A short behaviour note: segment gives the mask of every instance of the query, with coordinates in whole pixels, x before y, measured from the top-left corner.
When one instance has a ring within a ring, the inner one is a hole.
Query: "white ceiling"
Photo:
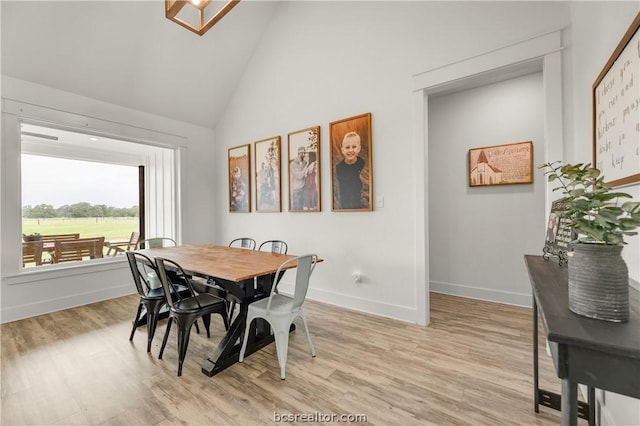
[[[277,2],[250,0],[243,0],[202,37],[166,19],[164,15],[164,0],[136,1],[13,1],[1,0],[2,74],[96,99],[214,129],[277,6]]]

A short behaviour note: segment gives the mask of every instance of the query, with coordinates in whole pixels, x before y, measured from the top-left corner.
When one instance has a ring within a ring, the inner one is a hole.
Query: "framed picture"
[[[570,228],[571,220],[566,216],[566,212],[569,208],[568,200],[563,198],[555,201],[552,204],[545,236],[545,246],[543,249],[543,257],[546,261],[552,256],[557,257],[560,266],[566,266],[568,262],[568,252],[571,251],[571,242],[577,238],[576,232]]]
[[[256,212],[281,212],[281,206],[281,140],[280,136],[269,138],[254,143],[254,148],[256,175]]]
[[[330,123],[330,150],[332,179],[332,211],[372,211],[373,184],[372,179],[372,150],[371,113],[367,113]]]
[[[593,84],[593,165],[601,171],[609,186],[613,187],[640,181],[640,111],[638,103],[640,99],[638,85],[640,78],[640,12],[636,17]]]
[[[485,186],[519,184],[529,184],[533,182],[533,146],[532,141],[476,148],[470,149],[468,154],[469,166],[469,186]]]
[[[251,212],[250,194],[251,192],[250,177],[250,145],[248,144],[228,149],[229,191],[229,212]]]
[[[320,195],[320,127],[316,126],[294,132],[288,134],[289,194],[289,211],[294,212],[319,212],[321,208]]]

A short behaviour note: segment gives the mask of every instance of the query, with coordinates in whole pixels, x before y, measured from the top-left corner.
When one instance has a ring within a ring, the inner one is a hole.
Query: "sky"
[[[128,208],[138,204],[138,168],[134,166],[125,166],[22,154],[22,206],[31,205],[47,204],[57,208],[61,206],[82,202],[98,205],[104,204],[111,207]]]

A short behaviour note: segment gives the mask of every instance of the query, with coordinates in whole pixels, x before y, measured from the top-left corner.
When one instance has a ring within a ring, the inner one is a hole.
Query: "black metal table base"
[[[228,291],[239,305],[239,313],[235,318],[213,354],[204,361],[201,369],[204,374],[210,377],[217,374],[232,365],[238,362],[244,335],[249,304],[268,296],[271,290],[272,276],[266,276],[258,278],[258,292],[255,292],[253,279],[246,281],[240,285],[219,280],[215,281]],[[251,325],[247,331],[249,336],[245,353],[245,357],[274,342],[274,337],[271,332],[271,328],[268,322],[258,318]],[[290,332],[296,327],[292,324]]]

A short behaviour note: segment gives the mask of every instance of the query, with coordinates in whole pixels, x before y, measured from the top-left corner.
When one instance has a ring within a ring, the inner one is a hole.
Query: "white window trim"
[[[124,257],[106,259],[99,261],[65,265],[42,266],[37,268],[22,268],[20,251],[21,227],[22,198],[20,179],[21,173],[20,158],[22,151],[20,123],[25,123],[54,128],[129,142],[149,147],[154,153],[140,158],[145,166],[146,180],[145,200],[146,206],[146,231],[148,235],[168,235],[179,241],[181,240],[179,183],[181,154],[186,144],[185,138],[122,124],[86,117],[25,103],[4,99],[2,137],[3,141],[1,154],[3,182],[14,181],[10,188],[5,185],[2,211],[0,217],[3,233],[0,252],[0,268],[4,282],[9,285],[111,269],[119,269],[123,267]],[[113,153],[112,162],[123,164],[123,157]],[[77,127],[78,118],[85,120],[86,127]],[[169,171],[166,173],[151,172],[159,170],[158,165]]]

